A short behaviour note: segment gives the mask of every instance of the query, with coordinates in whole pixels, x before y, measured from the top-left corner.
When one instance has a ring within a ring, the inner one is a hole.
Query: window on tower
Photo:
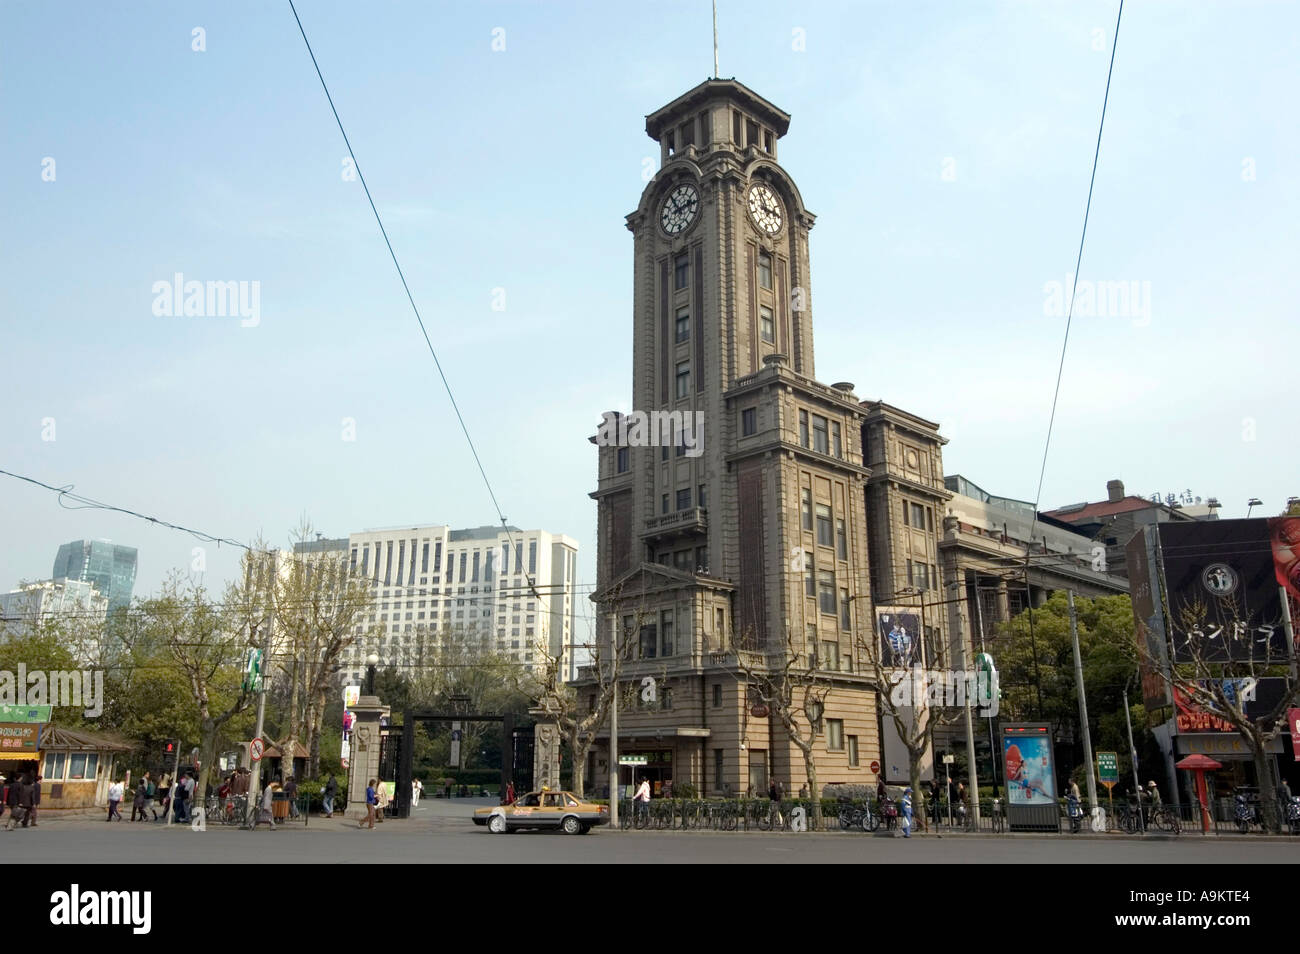
[[[742,436],[750,436],[756,433],[756,408],[747,408],[742,410]]]
[[[828,422],[826,418],[818,415],[813,415],[812,419],[813,427],[813,449],[817,452],[823,454],[828,454]]]
[[[629,468],[629,459],[630,449],[627,447],[619,447],[617,450],[617,472],[621,474],[627,472]]]
[[[688,287],[689,275],[689,263],[687,254],[683,254],[676,257],[674,261],[675,279],[674,286],[676,290],[681,290]]]
[[[690,325],[689,308],[679,308],[676,315],[675,332],[675,342],[679,344],[689,341],[690,333]]]
[[[758,257],[758,271],[759,283],[762,288],[771,290],[773,286],[772,277],[772,261],[770,253],[766,251],[760,250]]]
[[[769,306],[764,305],[760,307],[760,329],[763,342],[768,343],[775,343],[775,332],[773,312]]]
[[[690,392],[690,366],[689,362],[679,362],[676,366],[676,398],[681,399],[687,397]]]

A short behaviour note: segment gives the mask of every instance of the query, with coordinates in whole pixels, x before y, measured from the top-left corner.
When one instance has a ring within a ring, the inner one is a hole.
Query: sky
[[[286,545],[304,515],[327,536],[392,525],[499,522],[362,191],[287,2],[78,4],[0,2],[0,356],[0,468],[216,536]],[[1059,295],[1074,270],[1115,24],[1116,2],[718,2],[720,76],[736,78],[793,116],[779,155],[813,213],[811,290],[818,376],[940,423],[946,468],[1001,496],[1035,500],[1065,323]],[[622,219],[635,208],[658,147],[644,135],[644,117],[713,74],[709,3],[301,3],[297,9],[501,508],[510,524],[568,534],[580,545],[579,579],[594,580],[596,453],[589,441],[604,409],[626,407],[631,394],[632,238]],[[1300,488],[1290,372],[1269,370],[1293,344],[1298,295],[1300,3],[1129,1],[1124,7],[1080,279],[1041,501],[1042,509],[1105,497],[1107,479],[1122,478],[1129,493],[1218,496],[1224,517],[1243,516],[1253,495],[1273,514]],[[89,536],[140,548],[136,595],[152,594],[174,568],[219,591],[238,565],[239,552],[117,513],[61,507],[56,494],[0,475],[0,588],[48,575],[59,544]],[[176,272],[187,281],[235,281],[259,295],[245,318],[156,315]],[[1119,314],[1085,306],[1084,290],[1122,287]]]

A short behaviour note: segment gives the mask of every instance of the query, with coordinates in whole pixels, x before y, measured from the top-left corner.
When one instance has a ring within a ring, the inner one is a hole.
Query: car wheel
[[[566,834],[575,835],[583,833],[584,826],[575,816],[568,816],[563,819],[562,828]]]
[[[494,815],[489,818],[488,828],[491,833],[498,834],[507,832],[508,828],[505,818],[501,815]]]

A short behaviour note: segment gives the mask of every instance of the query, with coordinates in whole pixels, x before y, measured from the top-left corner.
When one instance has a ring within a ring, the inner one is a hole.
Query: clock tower
[[[660,145],[660,168],[625,221],[633,236],[633,412],[607,416],[594,442],[599,445],[598,526],[598,639],[635,630],[633,657],[624,678],[654,676],[661,685],[657,700],[621,716],[621,736],[635,751],[640,733],[660,744],[651,754],[670,763],[651,770],[712,794],[749,788],[775,775],[793,792],[804,778],[803,762],[773,715],[762,715],[737,674],[734,649],[791,656],[833,685],[823,719],[835,722],[835,737],[817,762],[837,777],[851,777],[879,751],[873,690],[857,659],[871,637],[861,436],[864,413],[850,383],[822,384],[815,379],[808,238],[815,219],[777,155],[791,116],[735,80],[710,79],[646,117],[646,133]],[[608,769],[593,763],[589,769],[604,779]]]

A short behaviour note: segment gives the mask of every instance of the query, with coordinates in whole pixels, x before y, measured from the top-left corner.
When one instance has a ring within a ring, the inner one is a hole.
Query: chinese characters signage
[[[0,723],[0,756],[5,758],[24,757],[36,758],[39,747],[41,725],[34,723]]]

